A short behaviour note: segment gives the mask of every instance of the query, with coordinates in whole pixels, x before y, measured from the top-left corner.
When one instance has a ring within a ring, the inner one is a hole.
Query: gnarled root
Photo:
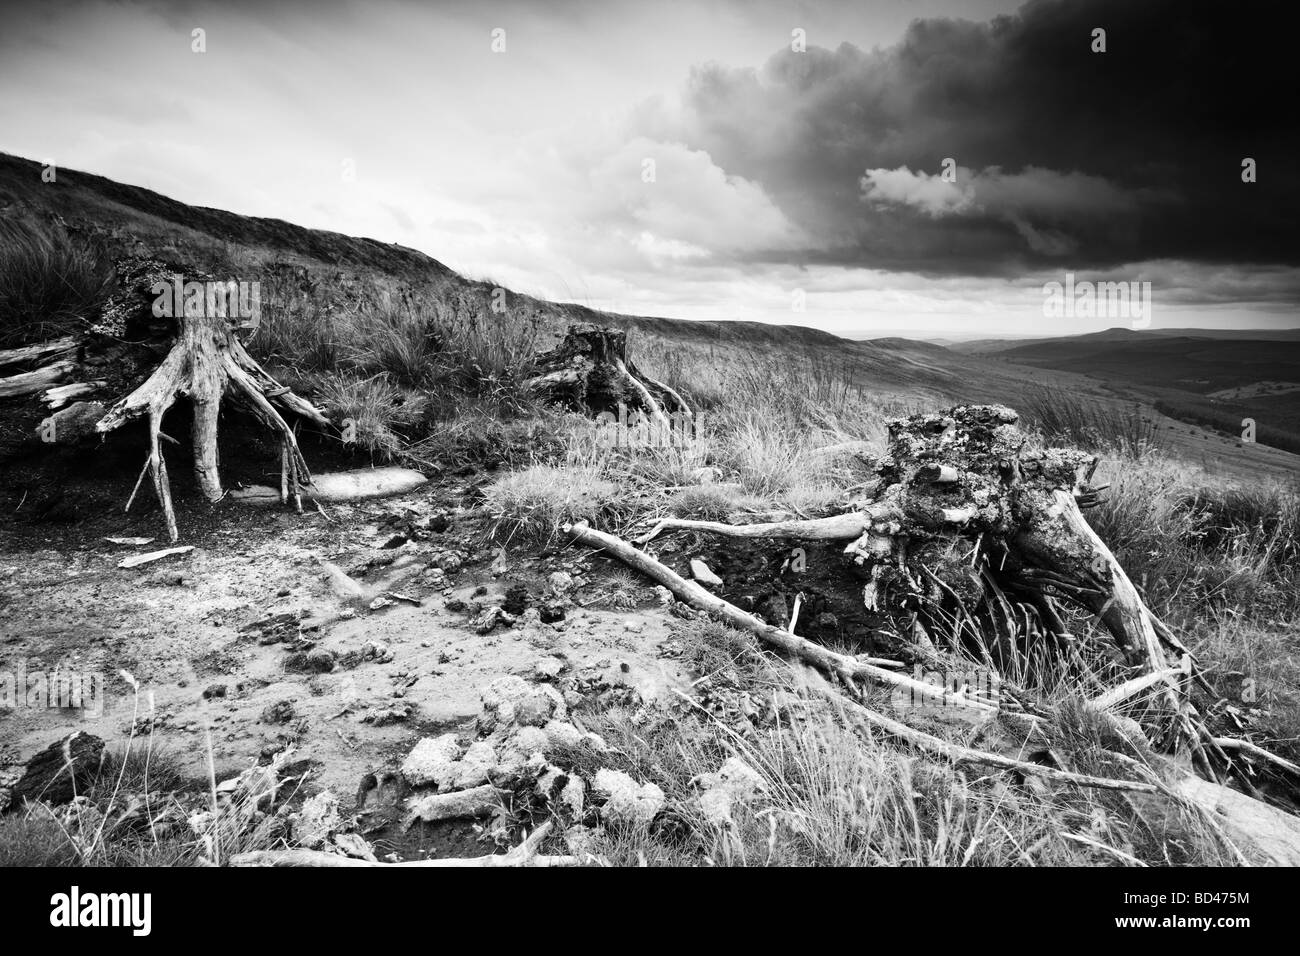
[[[188,398],[194,410],[192,436],[195,477],[206,499],[215,502],[223,497],[218,458],[218,421],[222,401],[232,385],[236,396],[258,419],[281,435],[282,501],[292,501],[301,512],[301,486],[310,484],[311,476],[291,428],[271,403],[271,397],[287,409],[321,424],[329,423],[325,416],[305,400],[279,385],[250,357],[224,320],[189,318],[180,320],[180,333],[166,357],[144,383],[111,407],[95,427],[103,435],[138,417],[148,416],[150,449],[147,467],[163,511],[169,537],[173,542],[179,538],[164,456],[159,441],[163,416],[181,395]]]

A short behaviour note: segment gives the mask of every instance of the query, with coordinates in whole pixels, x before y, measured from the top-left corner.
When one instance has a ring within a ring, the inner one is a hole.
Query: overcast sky
[[[1043,283],[1066,278],[1151,281],[1154,326],[1300,326],[1300,188],[1294,107],[1293,42],[1264,3],[1181,0],[855,0],[851,2],[467,2],[54,2],[0,12],[0,150],[145,186],[183,201],[413,246],[464,273],[545,297],[630,313],[806,324],[853,336],[1074,332],[1127,324],[1112,317],[1044,319]],[[1242,183],[1243,158],[1257,160],[1257,183]],[[1091,52],[1095,27],[1106,29],[1106,53]],[[192,52],[194,29],[205,30],[206,53]]]

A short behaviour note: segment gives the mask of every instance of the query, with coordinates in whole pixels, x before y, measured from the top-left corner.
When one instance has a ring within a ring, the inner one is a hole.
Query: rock
[[[520,727],[513,731],[499,748],[500,760],[498,770],[504,773],[517,771],[533,758],[544,753],[548,745],[549,737],[538,727]]]
[[[326,790],[305,801],[301,809],[294,819],[294,840],[305,848],[316,849],[325,844],[332,832],[340,828],[342,823],[338,808],[338,798],[330,791]]]
[[[427,737],[420,740],[400,766],[402,775],[412,786],[425,786],[452,780],[454,767],[462,751],[455,734],[449,733],[435,738]]]
[[[3,790],[0,790],[0,810],[7,804],[20,809],[24,800],[41,800],[53,804],[68,803],[77,794],[88,789],[98,772],[105,745],[103,739],[88,733],[79,731],[66,736],[37,753],[27,761],[16,781],[10,786],[8,802],[3,799]]]
[[[557,571],[548,576],[548,586],[552,595],[561,599],[565,598],[573,588],[574,584],[572,576],[566,572],[561,571]]]
[[[221,683],[215,683],[210,685],[201,693],[204,700],[222,699],[227,697],[228,689],[226,685]]]
[[[329,561],[321,561],[321,567],[324,573],[326,581],[335,594],[340,598],[346,600],[361,600],[368,597],[367,589],[362,585],[347,575],[341,568]]]
[[[335,658],[332,652],[320,649],[310,651],[291,653],[284,658],[283,665],[285,671],[295,673],[329,673],[335,668]]]
[[[470,746],[462,758],[451,767],[452,777],[447,786],[438,789],[465,789],[487,783],[490,773],[498,766],[498,757],[494,748],[485,741],[479,741]]]
[[[601,818],[609,823],[629,825],[648,825],[665,803],[665,794],[656,784],[648,783],[639,785],[624,772],[603,768],[597,771],[593,780],[593,791],[606,800],[601,810]]]
[[[341,833],[334,835],[333,840],[334,845],[344,852],[347,856],[372,862],[378,862],[373,851],[372,845],[357,833]]]
[[[275,702],[264,709],[261,714],[261,720],[265,723],[288,723],[295,715],[294,701],[286,699]]]
[[[541,659],[534,666],[534,675],[545,682],[557,679],[567,666],[567,662],[557,657],[549,656]]]
[[[703,560],[697,559],[690,559],[690,568],[692,576],[696,581],[706,586],[715,588],[723,586],[724,582],[711,571]]]
[[[507,612],[501,606],[492,606],[486,610],[478,617],[473,622],[476,632],[480,634],[490,633],[500,622],[509,625],[515,623],[515,617]]]
[[[537,793],[545,798],[554,807],[564,808],[572,818],[581,818],[585,796],[585,784],[578,775],[568,773],[551,765],[539,777],[535,788]]]
[[[530,599],[527,588],[522,585],[514,585],[507,589],[502,605],[503,609],[508,613],[515,616],[522,615],[528,606]]]
[[[656,585],[653,589],[658,605],[665,607],[672,604],[674,600],[672,592],[667,588],[661,585]]]
[[[480,717],[480,723],[488,733],[498,726],[506,726],[515,722],[516,705],[529,694],[531,687],[523,678],[513,675],[495,679],[482,694],[483,713]]]
[[[547,748],[574,748],[580,746],[584,739],[584,735],[573,724],[562,721],[551,720],[544,726],[543,731],[545,735]]]
[[[522,726],[544,726],[553,716],[563,718],[567,713],[567,708],[561,695],[549,683],[532,687],[527,695],[515,705],[514,720]]]
[[[697,799],[704,816],[716,825],[728,825],[733,822],[731,814],[733,804],[747,802],[767,787],[761,775],[735,756],[728,758],[717,772],[702,775],[695,780],[704,790]]]

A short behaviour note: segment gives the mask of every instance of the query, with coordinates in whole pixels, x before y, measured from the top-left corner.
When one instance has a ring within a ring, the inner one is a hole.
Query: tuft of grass
[[[1140,459],[1160,449],[1161,443],[1157,422],[1137,404],[1123,404],[1082,397],[1074,392],[1050,386],[1040,386],[1026,392],[1019,409],[1026,423],[1038,429],[1047,443],[1066,445],[1094,452],[1107,452],[1133,459]]]
[[[549,541],[557,537],[563,524],[582,520],[595,524],[606,515],[620,497],[619,486],[602,476],[599,465],[563,465],[538,464],[501,476],[484,489],[485,505],[495,520],[494,537],[504,543],[518,538],[525,541]]]
[[[1236,861],[1216,830],[1196,809],[1167,793],[1146,798],[1084,788],[1046,786],[919,753],[856,723],[851,714],[803,693],[797,673],[758,650],[753,637],[707,620],[678,626],[687,661],[705,677],[729,671],[727,686],[782,702],[772,718],[739,733],[699,709],[648,723],[644,715],[614,709],[586,721],[612,748],[604,754],[585,748],[551,754],[552,759],[583,773],[605,765],[661,787],[668,803],[651,827],[605,828],[602,852],[613,865],[1005,866],[1010,865],[1228,865]],[[1048,747],[1076,771],[1140,779],[1158,779],[1143,749],[1119,738],[1113,725],[1082,702],[1061,699],[1059,725],[1051,727]],[[756,774],[760,786],[748,799],[734,801],[726,818],[710,815],[700,800],[702,777],[718,770],[729,757],[737,759]],[[937,733],[960,735],[950,727]]]
[[[112,272],[97,250],[59,230],[47,229],[8,219],[0,219],[0,348],[9,348],[54,339],[83,328],[98,315],[111,290]]]

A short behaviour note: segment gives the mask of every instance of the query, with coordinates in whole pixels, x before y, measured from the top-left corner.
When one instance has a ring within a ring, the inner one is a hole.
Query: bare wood
[[[1127,657],[1148,672],[1164,674],[1158,681],[1165,704],[1171,713],[1176,715],[1184,713],[1185,701],[1180,686],[1173,675],[1180,673],[1179,669],[1170,667],[1164,644],[1156,631],[1151,614],[1118,560],[1082,514],[1071,490],[1057,489],[1053,494],[1053,499],[1067,528],[1087,543],[1104,563],[1109,573],[1110,594],[1097,597],[1093,605]]]
[[[695,418],[694,414],[688,405],[678,392],[663,382],[651,378],[642,373],[642,376],[648,383],[657,387],[674,400],[677,405],[680,412],[684,414],[687,418]]]
[[[1300,777],[1300,766],[1265,749],[1248,740],[1244,739],[1221,737],[1215,737],[1208,741],[1218,748],[1234,749],[1243,751]]]
[[[19,397],[42,391],[66,378],[76,368],[76,363],[70,360],[62,360],[36,370],[0,378],[0,399]]]
[[[1058,782],[1093,788],[1151,793],[1160,791],[1159,787],[1151,783],[1097,777],[1061,770],[984,751],[980,751],[946,741],[883,715],[849,699],[823,681],[809,681],[807,686],[848,713],[926,750],[942,755],[957,762],[978,763]]]
[[[479,817],[489,815],[501,804],[498,790],[489,783],[470,789],[411,798],[408,802],[408,814],[403,825],[408,829],[415,821],[434,822],[447,819]]]
[[[615,366],[625,379],[638,394],[644,406],[649,412],[652,418],[664,429],[671,429],[671,423],[659,405],[644,384],[629,372],[624,362],[620,359],[615,359]]]
[[[815,519],[783,521],[741,525],[733,525],[720,522],[670,518],[659,521],[648,533],[637,539],[638,543],[648,542],[665,530],[689,530],[709,532],[734,537],[780,537],[810,540],[850,540],[862,537],[872,516],[868,512],[849,512],[844,514]]]
[[[33,362],[40,362],[46,359],[61,358],[72,353],[78,347],[75,338],[70,336],[60,338],[37,344],[6,350],[0,350],[0,368],[16,365],[22,365]]]
[[[1182,774],[1174,787],[1178,795],[1199,807],[1225,832],[1232,842],[1244,850],[1252,863],[1282,866],[1300,866],[1300,818],[1237,791],[1190,774]]]
[[[1091,701],[1091,706],[1098,710],[1107,710],[1114,707],[1158,683],[1162,683],[1182,673],[1181,668],[1169,668],[1163,671],[1154,671],[1140,675],[1109,690]]]
[[[73,399],[92,392],[106,384],[102,379],[90,382],[72,383],[47,389],[41,396],[41,401],[46,404],[51,411],[57,410],[68,404]]]

